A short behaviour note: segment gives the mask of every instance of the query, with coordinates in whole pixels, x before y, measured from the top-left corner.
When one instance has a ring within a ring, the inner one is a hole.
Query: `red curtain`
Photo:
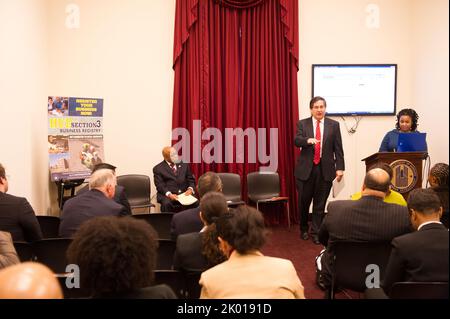
[[[297,222],[297,200],[294,175],[295,156],[299,154],[293,144],[298,113],[297,73],[298,69],[298,0],[177,0],[176,5],[174,56],[173,66],[175,73],[173,116],[172,128],[187,128],[191,138],[188,152],[182,148],[182,155],[190,155],[191,167],[196,177],[209,170],[219,172],[232,172],[240,174],[243,182],[243,194],[245,199],[246,189],[246,174],[268,165],[260,162],[262,158],[257,152],[265,148],[267,154],[277,157],[277,168],[281,181],[281,195],[290,197],[291,219]],[[238,128],[255,130],[257,143],[246,141],[244,145],[244,153],[234,154],[232,162],[226,155],[230,156],[230,148],[226,149],[226,128]],[[217,162],[204,161],[201,151],[208,153],[211,138],[218,142],[217,136],[199,136],[206,128],[217,128],[221,135],[219,145],[212,154]],[[277,153],[270,145],[271,128],[277,130]],[[256,163],[248,151],[254,147],[256,151]],[[265,141],[257,141],[263,136],[267,137]],[[179,141],[175,135],[173,142]]]

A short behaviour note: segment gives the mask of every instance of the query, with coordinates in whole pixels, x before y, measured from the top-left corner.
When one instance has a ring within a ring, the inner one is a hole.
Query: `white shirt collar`
[[[438,224],[442,224],[441,222],[437,221],[427,221],[429,222],[425,222],[420,225],[417,230],[419,231],[423,226],[434,223]]]

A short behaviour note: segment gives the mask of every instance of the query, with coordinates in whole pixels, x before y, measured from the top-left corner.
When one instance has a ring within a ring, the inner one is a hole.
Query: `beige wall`
[[[48,79],[47,32],[47,5],[46,1],[22,0],[0,0],[0,119],[2,131],[0,142],[0,162],[7,168],[7,173],[11,176],[9,185],[10,193],[27,197],[38,214],[45,214],[49,205],[48,192],[48,172],[47,168],[48,154],[46,154],[46,113],[42,105],[46,99]]]
[[[83,96],[105,98],[105,144],[106,160],[118,166],[118,174],[139,173],[152,175],[151,169],[160,159],[160,149],[170,141],[173,82],[172,53],[175,0],[0,0],[0,116],[4,130],[10,138],[0,139],[0,162],[4,163],[12,176],[11,193],[28,197],[37,212],[57,215],[55,187],[48,179],[46,144],[46,113],[44,105],[47,95]],[[429,133],[429,144],[432,161],[448,161],[448,0],[381,0],[377,1],[351,0],[300,0],[299,4],[300,16],[300,58],[299,89],[301,118],[308,115],[308,102],[311,96],[311,63],[397,63],[399,67],[398,90],[398,107],[413,106],[420,113],[420,129]],[[346,187],[339,198],[345,198],[359,188],[364,172],[364,166],[360,159],[376,151],[385,132],[394,127],[394,117],[371,117],[362,119],[357,132],[351,136],[345,133],[343,120],[338,118],[341,123],[347,164]],[[71,2],[80,7],[80,29],[66,28],[66,6]],[[380,9],[380,27],[372,30],[366,26],[366,5],[376,3]],[[346,118],[348,125],[353,126],[353,118]]]

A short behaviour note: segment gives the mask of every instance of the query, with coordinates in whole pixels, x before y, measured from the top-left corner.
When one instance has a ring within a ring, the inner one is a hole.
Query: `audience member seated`
[[[384,199],[384,202],[389,203],[397,204],[403,206],[407,206],[407,204],[404,198],[400,193],[395,191],[391,189],[391,185]],[[386,171],[389,175],[390,180],[392,181],[393,175],[393,171],[389,164],[381,162],[379,162],[371,167],[370,169],[376,168],[380,168]],[[362,192],[357,192],[351,196],[352,201],[353,200],[359,200],[362,196]]]
[[[156,265],[157,235],[153,228],[146,222],[128,217],[122,218],[110,217],[96,217],[84,223],[76,233],[67,253],[69,263],[77,264],[80,268],[80,285],[91,297],[96,298],[171,299],[177,298],[174,293],[167,285],[160,285],[152,286],[154,278],[154,270]]]
[[[243,205],[221,216],[216,222],[217,232],[221,250],[227,256],[228,260],[202,273],[200,280],[201,290],[201,298],[249,298],[280,299],[304,298],[304,289],[291,261],[284,259],[264,256],[260,251],[266,240],[266,233],[264,225],[264,218],[260,212],[251,207]]]
[[[9,233],[0,231],[0,269],[2,269],[12,265],[20,263],[18,256],[13,244],[11,236]]]
[[[437,163],[431,168],[428,180],[432,189],[434,190],[440,199],[443,210],[441,221],[447,229],[449,226],[449,165],[444,163]]]
[[[92,218],[102,216],[120,216],[129,215],[126,209],[121,205],[112,200],[115,194],[116,178],[114,174],[108,169],[99,169],[92,174],[90,178],[89,185],[90,190],[83,194],[70,199],[65,203],[62,214],[59,232],[59,236],[68,238],[72,237],[76,230],[86,221]]]
[[[127,197],[125,188],[124,187],[120,185],[116,185],[114,197],[113,198],[115,202],[121,205],[125,208],[129,215],[133,214],[132,213],[131,207]],[[94,166],[92,172],[93,173],[98,170],[101,169],[107,169],[111,170],[114,175],[116,175],[116,167],[110,164],[106,163],[99,163]],[[83,194],[89,190],[89,186],[87,185],[79,190],[78,189],[77,195]]]
[[[442,224],[440,220],[442,209],[438,196],[431,189],[416,189],[410,192],[408,199],[408,206],[411,222],[413,226],[417,231],[394,238],[392,242],[392,249],[382,286],[387,295],[395,282],[448,282],[449,272],[449,232]]]
[[[42,264],[33,262],[26,262],[10,266],[4,269],[0,270],[0,299],[63,299],[63,294],[60,285],[53,272],[49,268]]]
[[[176,241],[178,236],[179,235],[194,232],[199,232],[204,226],[201,220],[199,215],[200,211],[200,207],[197,207],[185,210],[174,215],[171,222],[171,234],[172,240]],[[219,176],[213,172],[207,172],[199,177],[197,188],[200,199],[209,192],[222,192],[222,183]]]
[[[0,163],[0,231],[8,232],[11,234],[13,241],[26,241],[31,242],[43,239],[42,238],[42,233],[37,219],[33,209],[26,199],[7,194],[8,188],[8,181],[4,167]]]
[[[223,194],[216,192],[210,192],[202,197],[200,204],[200,218],[204,225],[200,232],[189,233],[178,236],[177,241],[174,259],[174,268],[190,272],[201,272],[226,260],[226,258],[219,249],[218,242],[215,229],[215,220],[228,211],[226,198]]]
[[[188,195],[194,194],[195,183],[195,179],[191,172],[188,164],[181,161],[178,156],[176,150],[172,147],[164,147],[162,153],[164,160],[153,168],[154,177],[154,181],[157,191],[157,202],[161,204],[161,212],[177,212],[185,208],[177,201],[177,195],[184,193]],[[194,207],[198,206],[198,201],[191,206]]]
[[[334,255],[334,245],[336,241],[390,242],[393,238],[411,231],[411,227],[407,208],[399,205],[387,203],[383,201],[389,188],[390,180],[388,173],[381,168],[375,168],[367,172],[362,189],[362,198],[356,201],[350,200],[341,200],[330,202],[327,209],[328,213],[323,222],[319,232],[319,240],[326,248],[321,256],[320,265],[321,265],[319,283],[322,288],[329,289],[331,285],[331,262]]]

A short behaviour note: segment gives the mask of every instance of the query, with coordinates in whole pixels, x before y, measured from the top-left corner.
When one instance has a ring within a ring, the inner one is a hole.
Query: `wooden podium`
[[[427,156],[427,152],[379,152],[363,159],[366,165],[366,173],[370,167],[377,163],[382,162],[389,164],[393,170],[393,177],[391,181],[392,189],[401,193],[406,201],[410,191],[416,188],[422,188],[422,173],[423,161]]]

